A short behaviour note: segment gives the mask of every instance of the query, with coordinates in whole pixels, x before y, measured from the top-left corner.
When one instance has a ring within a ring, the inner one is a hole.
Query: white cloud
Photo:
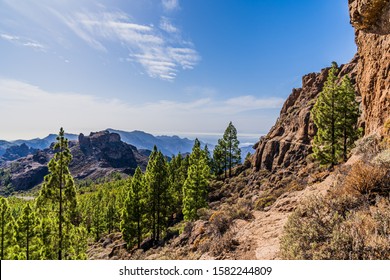
[[[178,33],[179,31],[179,29],[174,26],[168,18],[164,17],[162,17],[160,21],[160,28],[165,31],[169,33]]]
[[[162,0],[162,3],[163,7],[166,11],[170,11],[175,10],[179,8],[179,1],[177,0]]]
[[[38,51],[45,51],[46,49],[46,47],[42,44],[34,40],[23,38],[22,38],[18,36],[7,34],[0,34],[0,38],[4,40],[8,41],[17,45],[26,47],[31,48]]]
[[[38,87],[21,81],[6,79],[0,79],[0,119],[5,120],[0,123],[0,139],[10,139],[43,136],[49,133],[56,133],[61,125],[69,132],[80,132],[87,133],[111,127],[119,129],[130,130],[138,129],[150,132],[168,132],[177,133],[198,132],[207,133],[223,131],[229,121],[233,121],[240,131],[249,133],[267,130],[273,123],[278,112],[273,116],[261,113],[261,110],[247,114],[250,110],[270,108],[278,108],[279,101],[274,99],[257,99],[253,97],[243,96],[226,100],[217,101],[211,97],[206,97],[184,102],[168,100],[162,100],[151,103],[141,104],[131,104],[115,99],[102,99],[87,95],[75,93],[58,93],[46,91]],[[249,106],[246,101],[255,103]]]
[[[52,13],[59,19],[79,37],[95,49],[102,51],[109,51],[108,43],[113,42],[120,44],[129,55],[127,61],[139,63],[150,77],[157,77],[161,79],[171,81],[175,79],[180,68],[184,70],[193,68],[200,61],[200,56],[190,43],[181,39],[179,29],[173,26],[167,18],[162,17],[159,29],[151,25],[139,24],[132,21],[129,15],[123,12],[119,11],[112,12],[101,6],[99,12],[89,12],[85,11],[65,14],[55,10],[51,9]],[[167,32],[163,34],[161,30]]]
[[[200,60],[200,56],[191,41],[186,38],[182,38],[181,30],[171,22],[171,18],[155,14],[155,22],[139,23],[129,14],[117,8],[112,8],[91,0],[80,3],[76,1],[55,1],[43,0],[41,1],[27,1],[17,4],[12,1],[6,1],[8,6],[26,19],[25,24],[18,26],[23,34],[27,34],[25,25],[31,24],[45,41],[49,45],[54,38],[57,44],[70,49],[73,45],[73,34],[94,49],[114,55],[118,57],[127,57],[130,62],[137,66],[135,69],[141,73],[147,73],[150,77],[159,78],[164,80],[173,81],[180,71],[193,68]],[[0,34],[0,39],[8,41],[18,45],[42,51],[48,49],[45,45],[37,41],[9,34]],[[176,10],[179,6],[179,2],[174,0],[166,0],[161,3],[165,10]]]

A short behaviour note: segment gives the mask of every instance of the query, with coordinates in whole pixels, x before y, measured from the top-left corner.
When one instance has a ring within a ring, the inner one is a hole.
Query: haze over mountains
[[[165,135],[159,136],[155,136],[147,132],[135,130],[130,132],[108,128],[107,131],[119,134],[123,142],[134,146],[139,150],[152,150],[155,144],[165,156],[171,157],[173,155],[177,155],[179,152],[183,154],[190,153],[194,143],[194,141],[185,137],[183,138],[176,135],[170,136]],[[14,141],[10,141],[0,140],[0,160],[12,160],[32,154],[39,150],[47,149],[56,139],[57,135],[53,134],[50,134],[43,138],[37,138],[26,140],[19,139]],[[246,144],[241,147],[242,151],[242,157],[244,158],[248,152],[253,153],[254,151],[251,145]],[[66,133],[65,136],[69,141],[77,140],[79,135]],[[214,145],[209,142],[201,142],[203,147],[207,144],[210,151],[213,151]]]

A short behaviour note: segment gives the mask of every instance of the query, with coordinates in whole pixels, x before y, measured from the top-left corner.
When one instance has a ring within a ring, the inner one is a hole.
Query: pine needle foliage
[[[6,198],[0,197],[0,260],[10,259],[14,259],[14,246],[16,245],[15,234],[15,222],[13,217],[11,211],[10,207]]]
[[[322,90],[311,112],[312,118],[318,130],[313,142],[313,155],[323,165],[328,165],[332,168],[342,160],[346,161],[350,150],[353,146],[354,141],[359,137],[360,131],[357,127],[357,120],[359,116],[359,110],[357,101],[355,99],[355,93],[349,77],[345,76],[340,86],[337,82],[338,66],[333,62],[326,81]]]
[[[200,143],[198,139],[196,139],[190,156],[189,161],[188,175],[184,183],[183,192],[183,212],[185,220],[193,220],[197,218],[197,209],[203,208],[207,206],[207,199],[209,182],[210,174],[210,168],[207,163],[207,158],[204,151],[201,150]]]
[[[45,176],[43,184],[36,203],[41,214],[46,215],[50,212],[56,213],[56,221],[58,229],[56,233],[57,235],[57,245],[58,259],[60,260],[67,257],[67,250],[71,248],[69,242],[65,239],[69,238],[69,232],[65,232],[70,226],[73,217],[74,217],[77,204],[76,199],[76,191],[73,178],[68,167],[72,159],[72,156],[68,147],[68,140],[64,137],[65,133],[62,127],[53,148],[55,152],[55,154],[48,164],[49,174]]]

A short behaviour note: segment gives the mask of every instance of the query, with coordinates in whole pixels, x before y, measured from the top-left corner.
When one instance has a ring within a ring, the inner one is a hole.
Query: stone
[[[294,89],[285,102],[281,110],[280,115],[275,124],[266,136],[261,138],[260,141],[253,147],[256,149],[252,163],[256,170],[265,169],[271,171],[281,168],[293,168],[297,166],[305,165],[305,159],[312,151],[311,142],[316,132],[315,126],[310,117],[310,112],[315,103],[318,96],[322,89],[327,77],[330,68],[326,68],[317,73],[310,73],[302,77],[302,88]],[[339,67],[339,81],[344,75],[349,75],[353,83],[355,83],[356,73],[356,67],[358,60],[358,56],[355,56],[353,60],[349,63]]]
[[[363,117],[365,125],[365,135],[369,135],[374,133],[381,134],[383,126],[386,120],[390,118],[390,19],[390,1],[386,0],[349,0],[349,10],[352,24],[355,29],[355,41],[357,46],[359,58],[357,65],[357,87],[362,97],[362,103]]]

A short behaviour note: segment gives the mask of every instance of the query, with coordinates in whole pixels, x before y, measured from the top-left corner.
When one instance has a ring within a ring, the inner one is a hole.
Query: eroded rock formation
[[[362,97],[362,101],[363,117],[365,121],[365,134],[381,133],[384,122],[390,117],[390,0],[349,0],[349,7],[351,22],[355,29],[355,39],[358,49],[359,58],[357,68],[357,87]]]
[[[133,146],[122,142],[119,134],[106,131],[91,133],[89,136],[79,135],[79,141],[69,141],[69,147],[73,157],[69,167],[71,173],[75,179],[97,179],[108,175],[114,172],[118,172],[126,174],[133,174],[137,166],[141,167],[144,171],[149,157],[141,153]],[[15,191],[26,190],[30,189],[39,184],[43,181],[44,176],[48,174],[47,164],[53,156],[53,149],[49,148],[16,160],[7,162],[2,168],[10,170],[12,175],[11,180],[12,187]],[[0,185],[0,190],[5,187]]]
[[[319,94],[327,78],[328,72],[330,68],[325,68],[319,73],[311,73],[302,77],[302,88],[294,89],[284,104],[281,110],[280,116],[268,134],[262,138],[255,146],[256,151],[253,160],[253,164],[256,170],[262,169],[273,170],[277,168],[283,168],[292,167],[299,169],[305,162],[307,155],[311,153],[311,141],[316,132],[315,127],[310,117],[310,111],[314,105]],[[348,75],[355,84],[357,57],[356,55],[350,63],[339,66],[339,75],[340,80],[344,75]]]

